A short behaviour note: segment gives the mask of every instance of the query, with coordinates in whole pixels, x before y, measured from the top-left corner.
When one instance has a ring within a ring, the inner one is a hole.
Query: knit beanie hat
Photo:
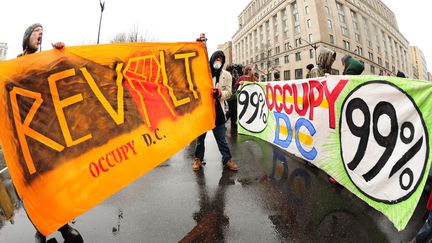
[[[37,27],[41,27],[43,26],[39,23],[35,23],[28,27],[25,32],[23,38],[22,46],[24,51],[28,48],[29,40],[32,33]]]

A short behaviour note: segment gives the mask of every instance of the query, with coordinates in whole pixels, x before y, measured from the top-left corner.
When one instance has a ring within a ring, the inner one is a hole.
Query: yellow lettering
[[[43,135],[29,127],[32,120],[37,111],[43,102],[43,100],[40,93],[35,92],[16,87],[14,87],[10,93],[11,104],[14,121],[18,138],[24,158],[26,164],[30,174],[36,173],[36,169],[27,143],[26,136],[30,137],[43,144],[59,152],[60,152],[65,148],[62,145]],[[32,105],[23,123],[21,119],[19,106],[18,104],[17,95],[19,95],[31,98],[35,100]]]
[[[183,105],[190,102],[190,98],[188,97],[178,100],[174,93],[173,87],[169,86],[166,71],[165,59],[163,51],[160,51],[160,59],[162,71],[163,81],[164,86],[166,86],[168,90],[169,95],[171,98],[176,108],[177,107]],[[191,52],[193,53],[177,54],[175,55],[175,59],[179,59],[184,58],[185,60],[185,65],[186,75],[189,86],[189,88],[192,92],[195,98],[198,98],[198,93],[194,90],[193,85],[191,78],[190,71],[190,65],[189,58],[192,57],[196,56],[196,52]]]
[[[85,79],[96,96],[105,109],[109,114],[117,125],[124,123],[124,89],[122,84],[123,78],[121,71],[123,64],[119,63],[116,68],[117,80],[116,78],[117,92],[117,103],[118,101],[117,110],[117,114],[97,85],[95,81],[91,75],[85,67],[80,69],[83,74]]]
[[[61,100],[59,95],[56,83],[57,81],[65,78],[70,77],[75,75],[75,69],[70,69],[54,74],[53,74],[48,77],[48,81],[53,101],[54,106],[64,138],[67,146],[70,147],[78,144],[92,138],[91,134],[86,135],[76,140],[73,140],[67,123],[63,109],[64,108],[71,105],[83,100],[82,94],[77,94],[73,96]]]

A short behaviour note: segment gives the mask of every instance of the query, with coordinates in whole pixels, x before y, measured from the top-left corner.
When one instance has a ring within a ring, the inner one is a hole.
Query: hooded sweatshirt
[[[342,62],[345,66],[343,73],[343,75],[359,75],[363,72],[364,68],[364,64],[358,60],[352,57],[352,56],[347,55],[342,58]]]
[[[321,48],[320,51],[317,61],[317,66],[313,68],[311,72],[311,76],[312,78],[324,76],[326,73],[331,74],[333,74],[332,70],[332,66],[334,62],[336,57],[336,53],[331,50],[327,48]]]

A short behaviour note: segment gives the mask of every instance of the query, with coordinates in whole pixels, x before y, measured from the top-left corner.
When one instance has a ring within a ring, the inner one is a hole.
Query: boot
[[[60,232],[63,237],[65,241],[65,243],[83,243],[83,239],[79,232],[68,224],[67,224],[63,226],[58,230]]]
[[[43,235],[38,231],[36,231],[35,238],[35,242],[38,243],[46,243],[46,237]]]

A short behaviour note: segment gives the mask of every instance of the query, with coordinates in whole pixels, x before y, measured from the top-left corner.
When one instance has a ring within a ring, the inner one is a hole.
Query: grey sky
[[[210,1],[188,0],[157,0],[153,1],[131,0],[105,0],[106,8],[103,16],[100,43],[108,43],[117,33],[126,32],[136,28],[155,41],[168,42],[194,41],[201,32],[205,32],[208,38],[209,54],[216,50],[216,46],[230,40],[237,29],[238,23],[237,18],[242,9],[247,6],[250,0],[228,0]],[[8,60],[17,56],[22,50],[21,43],[24,30],[32,23],[39,22],[44,26],[43,50],[51,49],[50,42],[63,41],[68,46],[96,43],[100,13],[99,0],[41,0],[37,1],[25,0],[7,0],[7,3],[3,3],[0,19],[1,26],[0,37],[0,42],[7,42],[9,47],[8,54]],[[432,70],[432,53],[431,34],[427,25],[432,22],[431,16],[432,2],[424,0],[412,0],[408,2],[401,0],[382,0],[397,16],[400,30],[412,45],[418,45],[426,55],[429,70]]]

